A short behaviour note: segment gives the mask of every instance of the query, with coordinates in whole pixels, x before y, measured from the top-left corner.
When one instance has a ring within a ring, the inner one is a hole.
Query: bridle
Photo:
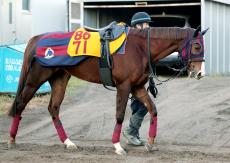
[[[192,62],[204,62],[204,49],[203,36],[201,32],[198,32],[196,37],[194,37],[191,39],[187,39],[183,46],[182,47],[179,51],[180,52],[179,54],[182,59],[182,61],[189,70],[189,77],[194,77],[198,79],[200,79],[201,75],[201,71],[197,72],[195,70],[193,66],[192,68],[191,61]],[[200,48],[199,51],[192,51],[192,45],[195,45],[193,44],[198,44]],[[191,67],[187,67],[190,66],[191,66]]]
[[[188,63],[191,62],[202,62],[206,61],[204,59],[204,51],[203,46],[204,48],[203,38],[202,34],[199,32],[197,36],[197,37],[194,38],[194,37],[191,39],[187,38],[182,47],[179,51],[179,54],[183,61],[188,62]],[[201,48],[199,52],[192,52],[192,44],[198,44]]]

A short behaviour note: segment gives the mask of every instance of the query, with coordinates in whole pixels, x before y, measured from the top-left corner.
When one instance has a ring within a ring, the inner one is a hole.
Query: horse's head
[[[208,29],[205,30],[201,32],[199,32],[200,28],[200,25],[194,32],[192,38],[186,40],[186,41],[182,47],[180,55],[181,55],[182,59],[187,65],[188,69],[189,77],[199,79],[203,77],[202,70],[202,62],[204,62],[204,45],[203,36],[207,31]]]

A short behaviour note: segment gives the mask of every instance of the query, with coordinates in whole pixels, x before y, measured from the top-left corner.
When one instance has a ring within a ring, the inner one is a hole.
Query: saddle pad
[[[40,39],[37,44],[36,51],[36,55],[35,57],[38,62],[42,65],[47,67],[64,66],[71,66],[76,65],[81,62],[87,58],[87,56],[73,57],[69,56],[67,53],[68,44],[74,32],[64,33],[60,32],[57,32],[53,33],[48,33],[43,35]]]
[[[101,47],[100,36],[99,32],[89,32],[87,31],[83,28],[79,28],[79,29],[75,31],[69,43],[68,47],[68,51],[67,53],[71,56],[89,56],[100,57],[101,55]],[[118,51],[118,50],[123,44],[126,39],[126,32],[124,32],[120,37],[110,42],[109,41],[109,45],[110,53],[111,55]]]
[[[48,33],[43,35],[39,40],[37,44],[36,51],[36,56],[39,57],[43,57],[47,59],[49,59],[56,56],[60,56],[67,55],[67,50],[70,39],[74,32],[65,33],[59,32],[55,32],[53,33]]]

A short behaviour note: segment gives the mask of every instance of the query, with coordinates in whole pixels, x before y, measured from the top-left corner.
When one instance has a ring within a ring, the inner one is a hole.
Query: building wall
[[[0,39],[0,45],[5,45],[23,43],[27,42],[32,36],[37,35],[42,33],[58,31],[67,31],[67,9],[66,0],[30,0],[30,10],[26,11],[22,10],[22,0],[0,0]],[[9,3],[12,3],[12,24],[9,23]]]
[[[210,28],[206,35],[205,36],[205,54],[206,52],[205,70],[207,75],[229,75],[230,73],[230,39],[230,5],[225,3],[220,3],[222,2],[218,1],[205,0],[204,6],[202,6],[204,11],[202,12],[204,17],[202,21],[202,25],[205,29],[205,27],[209,27]]]
[[[65,0],[32,0],[31,9],[33,19],[32,20],[32,35],[35,35],[47,32],[62,31],[66,31],[67,29],[67,1]]]
[[[12,0],[1,0],[0,3],[0,21],[1,25],[0,32],[0,45],[4,45],[21,43],[26,41],[31,35],[31,14],[27,12],[22,11],[22,9],[21,0],[16,0],[18,1]],[[12,4],[12,12],[10,12],[10,4]],[[10,21],[10,15],[12,15],[12,20],[10,24]]]
[[[32,20],[32,16],[31,11],[23,11],[22,8],[22,0],[17,0],[16,3],[16,10],[14,14],[15,14],[15,33],[16,35],[15,42],[12,43],[23,43],[27,42],[30,37],[31,37],[32,33],[31,24]]]

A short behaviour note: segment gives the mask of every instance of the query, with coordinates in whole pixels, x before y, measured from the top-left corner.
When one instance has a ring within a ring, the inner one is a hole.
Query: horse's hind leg
[[[144,87],[139,87],[141,88],[137,88],[134,90],[132,90],[132,94],[141,102],[144,104],[150,114],[151,118],[149,131],[149,135],[148,142],[145,146],[148,151],[158,150],[157,149],[157,148],[153,146],[155,137],[156,137],[157,131],[157,110],[155,105],[151,99],[147,91]]]
[[[76,148],[76,145],[70,141],[70,140],[65,132],[59,116],[59,112],[60,106],[64,98],[66,87],[70,77],[70,75],[63,70],[60,70],[54,74],[49,80],[51,87],[52,91],[51,92],[51,96],[48,108],[49,111],[53,121],[53,123],[57,131],[59,137],[63,144],[64,143],[68,149],[75,148]]]
[[[34,62],[34,63],[27,75],[25,79],[26,81],[24,86],[22,86],[22,90],[19,92],[17,94],[14,101],[13,105],[11,109],[15,111],[11,111],[14,112],[10,130],[10,139],[8,143],[10,149],[15,143],[15,139],[17,134],[19,124],[21,119],[21,115],[23,111],[28,103],[32,98],[38,89],[42,84],[46,82],[49,77],[53,72],[52,70],[41,67],[38,63]],[[40,75],[35,75],[35,74],[39,74]]]

